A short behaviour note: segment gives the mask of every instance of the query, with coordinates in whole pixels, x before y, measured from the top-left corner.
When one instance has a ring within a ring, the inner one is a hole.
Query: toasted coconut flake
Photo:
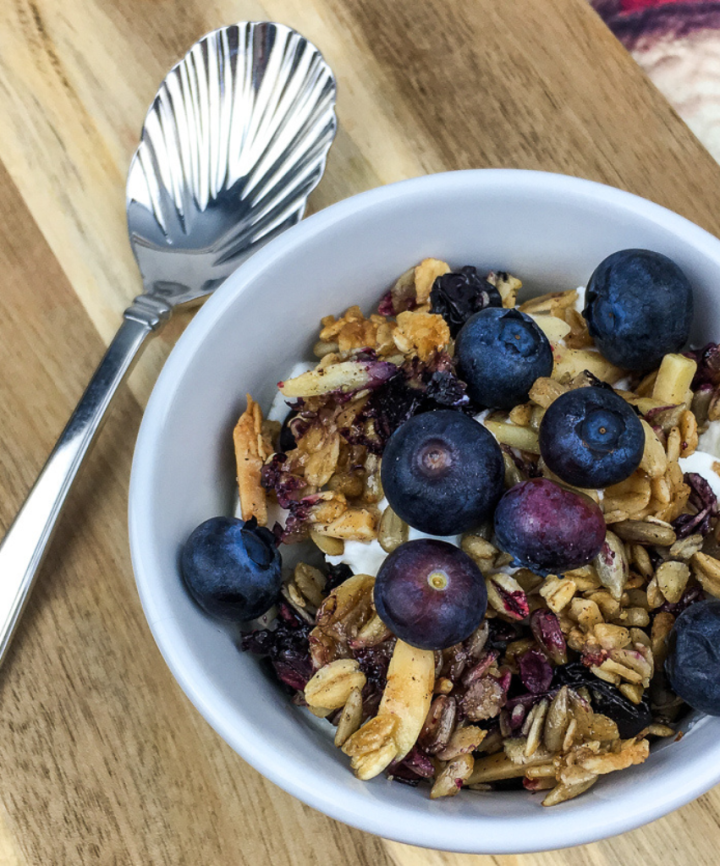
[[[387,683],[378,713],[379,716],[394,716],[398,719],[394,734],[397,750],[396,760],[400,760],[408,753],[417,740],[428,713],[433,695],[435,662],[433,651],[417,649],[398,639],[388,668]]]
[[[247,393],[247,408],[238,421],[233,432],[233,438],[236,461],[238,484],[242,518],[247,521],[254,517],[262,527],[267,524],[267,513],[266,492],[261,483],[262,468],[266,459],[273,453],[272,444],[267,434],[263,432],[263,417],[259,406]]]

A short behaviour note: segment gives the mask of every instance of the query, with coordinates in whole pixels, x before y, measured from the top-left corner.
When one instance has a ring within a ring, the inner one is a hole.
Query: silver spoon
[[[212,292],[255,249],[301,219],[308,195],[320,180],[336,129],[334,76],[317,49],[295,31],[281,24],[241,23],[212,32],[197,42],[165,78],[145,119],[141,141],[128,172],[126,202],[130,238],[145,288],[124,313],[124,320],[36,482],[0,546],[0,665],[3,661],[66,496],[113,397],[147,337],[159,329],[175,307],[197,301]]]

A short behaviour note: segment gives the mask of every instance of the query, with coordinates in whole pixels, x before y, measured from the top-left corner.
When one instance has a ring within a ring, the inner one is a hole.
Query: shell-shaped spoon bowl
[[[337,125],[334,110],[336,91],[334,76],[317,48],[295,31],[281,24],[244,22],[212,32],[196,43],[166,77],[147,114],[140,143],[129,171],[126,194],[129,234],[147,292],[174,304],[205,296],[227,277],[250,252],[302,218],[307,196],[320,180]]]

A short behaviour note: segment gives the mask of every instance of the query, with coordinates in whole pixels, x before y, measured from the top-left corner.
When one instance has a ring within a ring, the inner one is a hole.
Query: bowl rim
[[[602,820],[593,819],[593,807],[562,821],[562,807],[538,811],[538,820],[478,815],[470,830],[447,813],[439,816],[413,813],[406,807],[389,810],[386,805],[363,798],[348,788],[338,795],[335,783],[314,786],[277,757],[262,737],[230,725],[219,708],[224,701],[222,695],[202,681],[201,668],[178,640],[173,620],[165,615],[153,592],[154,572],[143,552],[154,545],[148,518],[152,492],[153,455],[161,449],[160,428],[177,386],[192,363],[196,351],[240,293],[244,293],[271,262],[288,255],[330,227],[393,200],[440,193],[466,192],[471,185],[479,191],[512,187],[556,195],[571,194],[614,206],[646,221],[656,223],[720,263],[720,241],[691,221],[647,199],[600,183],[556,173],[518,169],[473,169],[420,176],[360,193],[317,212],[271,241],[238,268],[200,309],[177,342],[163,368],[148,401],[135,446],[129,492],[129,532],[132,563],[141,603],[155,642],[178,684],[208,723],[248,763],[282,789],[329,816],[361,830],[402,843],[460,853],[519,854],[562,848],[601,840],[648,823],[695,799],[720,781],[720,736],[716,750],[706,750],[696,761],[672,770],[672,784],[655,785],[652,798],[609,816],[603,811]],[[519,821],[532,833],[515,833]],[[714,723],[704,717],[697,724]],[[392,816],[399,810],[404,820]]]

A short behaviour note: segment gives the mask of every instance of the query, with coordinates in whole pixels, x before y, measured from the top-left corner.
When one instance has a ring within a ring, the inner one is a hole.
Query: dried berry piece
[[[624,739],[634,737],[653,722],[648,696],[644,694],[639,704],[632,703],[614,686],[598,678],[581,663],[571,663],[555,669],[554,686],[568,685],[572,689],[583,687],[587,688],[590,695],[592,705],[595,712],[607,716],[617,724],[620,737]]]
[[[297,410],[291,409],[285,417],[282,423],[279,436],[279,448],[281,452],[287,452],[295,449],[297,445],[294,433],[291,427],[291,422],[298,414]]]
[[[343,436],[352,444],[364,445],[373,453],[382,453],[385,444],[395,430],[414,415],[443,408],[459,410],[469,414],[476,414],[477,410],[466,395],[466,385],[456,377],[452,360],[442,351],[423,363],[416,357],[403,364],[396,375],[373,391],[351,428],[342,431]]]
[[[707,535],[711,528],[711,519],[718,515],[718,506],[717,499],[706,479],[696,473],[684,473],[684,482],[691,487],[689,504],[696,509],[696,514],[681,514],[672,524],[678,538],[684,538],[696,533]]]
[[[700,350],[689,351],[682,354],[696,361],[697,365],[697,369],[691,385],[692,389],[697,390],[702,384],[708,384],[714,387],[720,385],[720,346],[715,343],[709,343]]]
[[[349,578],[354,575],[350,567],[344,563],[339,563],[336,565],[330,565],[327,569],[327,579],[325,587],[326,592],[329,593]]]
[[[395,644],[395,637],[377,645],[356,650],[353,654],[366,678],[366,684],[362,692],[364,717],[375,715],[383,695],[387,680],[387,672]]]
[[[529,692],[538,695],[545,693],[550,687],[553,677],[553,669],[542,652],[536,649],[530,649],[518,659],[520,678]]]
[[[262,483],[264,488],[275,492],[279,504],[284,508],[288,508],[291,501],[295,499],[294,494],[307,486],[304,479],[292,473],[287,466],[287,455],[283,453],[275,453],[268,464],[263,467],[261,475]]]
[[[520,638],[522,629],[518,624],[510,623],[496,618],[488,621],[489,633],[487,644],[489,648],[495,649],[502,653],[506,650],[508,644]]]
[[[313,675],[313,669],[309,649],[309,636],[310,626],[295,615],[285,603],[280,603],[278,612],[276,629],[256,630],[242,636],[241,648],[256,655],[269,658],[276,675],[280,681],[293,690],[302,690]]]
[[[433,777],[435,773],[435,768],[431,760],[422,750],[415,745],[402,761],[398,762],[394,762],[390,764],[387,771],[390,776],[397,780],[414,786],[424,779],[429,779]]]
[[[565,638],[561,630],[559,620],[555,613],[543,608],[539,608],[530,615],[530,627],[537,642],[548,657],[556,664],[564,664],[567,660],[567,651]]]
[[[459,270],[436,278],[430,296],[432,312],[442,315],[450,329],[453,339],[470,316],[488,307],[502,307],[502,300],[498,289],[479,275],[474,267],[466,266]]]

